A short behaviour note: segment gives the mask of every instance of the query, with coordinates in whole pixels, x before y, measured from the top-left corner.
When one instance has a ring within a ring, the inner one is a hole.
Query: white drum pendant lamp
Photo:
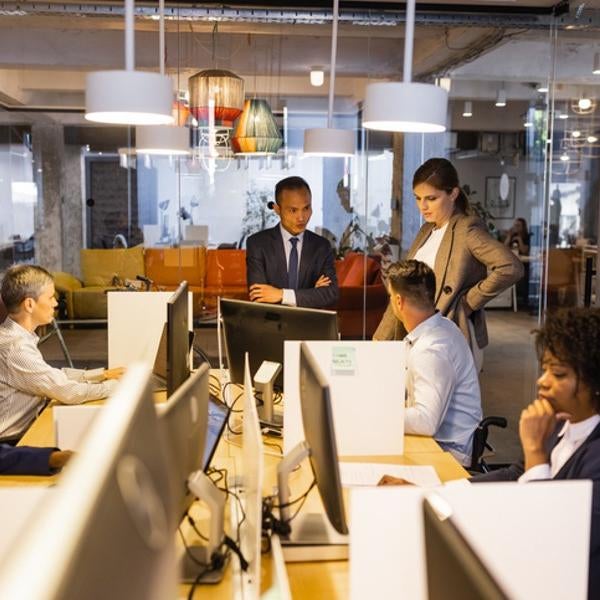
[[[190,133],[187,127],[175,125],[154,125],[150,126],[137,126],[136,131],[136,144],[137,152],[143,154],[174,156],[184,156],[190,154]],[[165,68],[164,60],[165,52],[164,9],[164,0],[159,0],[159,60],[160,74],[164,76]],[[174,116],[173,109],[170,113]]]
[[[401,132],[442,132],[446,130],[448,94],[443,88],[430,84],[412,82],[412,60],[414,36],[415,0],[407,0],[407,8],[404,59],[404,82],[388,82],[374,83],[367,86],[363,114],[363,125],[366,129]]]
[[[97,122],[124,125],[150,125],[171,124],[174,120],[171,110],[173,98],[171,80],[163,74],[135,71],[134,48],[134,0],[125,0],[125,70],[101,71],[88,74],[86,80],[86,120]]]
[[[335,84],[335,78],[337,47],[337,36],[339,5],[339,0],[334,0],[333,9],[331,51],[328,108],[328,115],[327,128],[318,128],[306,129],[304,133],[304,155],[327,157],[344,157],[353,156],[355,151],[354,134],[353,130],[336,129],[332,127]]]
[[[136,148],[138,153],[144,154],[161,155],[184,156],[190,154],[190,136],[189,129],[181,126],[163,125],[157,126],[138,126],[136,129]]]

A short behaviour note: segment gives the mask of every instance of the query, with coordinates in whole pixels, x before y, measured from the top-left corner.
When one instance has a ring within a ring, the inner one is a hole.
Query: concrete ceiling
[[[450,96],[460,98],[492,98],[502,82],[509,93],[524,101],[537,97],[532,84],[549,76],[552,63],[549,27],[524,27],[520,19],[524,14],[545,15],[557,3],[552,0],[438,0],[435,7],[427,6],[427,19],[418,19],[415,36],[413,78],[427,80],[440,75],[450,75],[454,81]],[[123,6],[96,2],[93,6],[102,8],[101,17],[90,14],[90,5],[68,2],[45,2],[45,10],[15,13],[16,4],[0,3],[0,38],[0,100],[6,107],[29,106],[80,108],[84,105],[85,74],[90,70],[123,68],[123,17],[119,14],[108,16],[107,6],[121,14]],[[246,92],[264,94],[272,98],[291,96],[324,99],[328,87],[312,88],[307,81],[310,67],[329,65],[331,27],[325,11],[325,22],[292,21],[291,9],[283,8],[291,18],[272,21],[220,20],[215,36],[215,18],[170,18],[167,22],[166,51],[167,72],[174,79],[174,87],[185,91],[188,77],[199,70],[215,66],[232,69],[246,80]],[[341,20],[339,32],[336,93],[353,101],[361,100],[365,84],[376,79],[401,79],[404,44],[404,25],[400,22],[389,21],[390,15],[399,14],[404,5],[389,1],[348,0],[342,3],[344,12],[368,8],[369,24],[356,24],[356,20]],[[560,34],[558,78],[566,85],[597,85],[590,71],[598,33],[592,30],[600,15],[600,0],[591,0],[583,8],[573,5],[566,17],[582,22],[576,30],[563,29]],[[158,24],[147,11],[155,11],[155,3],[145,2],[146,12],[136,19],[136,67],[143,69],[158,69]],[[474,21],[452,20],[459,10],[473,10]],[[378,15],[385,15],[387,25],[376,25]],[[329,4],[313,0],[309,6],[325,6]],[[309,3],[294,3],[303,10]]]

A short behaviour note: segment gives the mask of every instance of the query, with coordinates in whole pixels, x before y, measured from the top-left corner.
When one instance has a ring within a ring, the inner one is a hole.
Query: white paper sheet
[[[420,466],[400,465],[381,463],[363,463],[341,462],[339,464],[342,485],[347,487],[366,486],[375,486],[384,475],[391,475],[391,476],[404,479],[420,487],[431,487],[439,485],[441,482],[433,466]]]

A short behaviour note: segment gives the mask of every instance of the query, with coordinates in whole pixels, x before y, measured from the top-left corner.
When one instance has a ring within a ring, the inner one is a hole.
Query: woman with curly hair
[[[591,479],[594,483],[592,510],[592,525],[590,545],[589,598],[600,598],[600,310],[572,308],[549,314],[545,323],[536,333],[536,346],[541,363],[542,373],[537,382],[538,397],[522,411],[519,424],[519,433],[523,450],[523,460],[506,468],[471,478],[472,482],[517,480],[521,483],[544,479],[562,480],[571,479]]]

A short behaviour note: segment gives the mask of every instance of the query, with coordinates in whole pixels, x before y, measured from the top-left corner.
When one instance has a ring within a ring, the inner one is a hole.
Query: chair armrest
[[[81,288],[82,284],[80,280],[68,273],[64,272],[52,272],[55,287],[58,292],[70,292]]]

